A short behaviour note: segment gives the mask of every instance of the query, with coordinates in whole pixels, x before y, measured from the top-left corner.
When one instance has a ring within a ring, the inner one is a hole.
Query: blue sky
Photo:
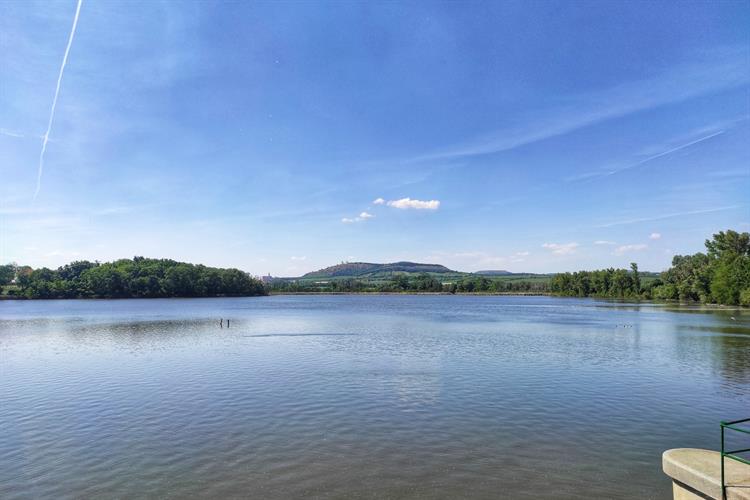
[[[83,2],[61,83],[36,199],[40,152],[77,3],[69,2],[3,2],[0,11],[0,260],[54,267],[76,259],[103,260],[140,255],[238,267],[254,274],[295,275],[346,260],[378,262],[405,260],[440,263],[459,270],[500,269],[547,272],[639,264],[643,270],[663,270],[674,254],[701,251],[704,239],[722,228],[750,231],[750,5],[746,1],[704,2],[329,2]]]

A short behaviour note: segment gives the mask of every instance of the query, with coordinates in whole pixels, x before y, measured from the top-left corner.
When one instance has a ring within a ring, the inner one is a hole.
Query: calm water
[[[394,498],[670,498],[670,484],[660,471],[660,452],[671,447],[718,447],[718,420],[750,416],[750,312],[533,297],[382,296],[279,296],[236,299],[0,302],[0,498],[125,497]],[[231,328],[218,329],[219,317],[231,318]]]

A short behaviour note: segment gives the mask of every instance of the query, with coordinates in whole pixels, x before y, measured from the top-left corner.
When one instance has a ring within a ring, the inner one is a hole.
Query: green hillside
[[[484,271],[473,273],[452,270],[442,265],[410,262],[385,263],[347,262],[308,273],[300,277],[276,278],[270,280],[268,285],[271,292],[328,291],[403,291],[407,290],[428,291],[486,291],[490,289],[503,292],[518,291],[543,291],[552,276],[526,273],[513,273],[506,271]]]
[[[389,277],[396,273],[416,273],[443,274],[458,273],[444,266],[436,264],[428,264],[409,262],[400,262],[383,264],[359,262],[352,263],[343,263],[305,274],[300,279],[348,278],[367,278],[376,279],[382,277]]]

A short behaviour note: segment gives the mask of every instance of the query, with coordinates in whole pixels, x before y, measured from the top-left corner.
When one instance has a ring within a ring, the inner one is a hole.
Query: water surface
[[[3,301],[0,309],[0,498],[140,497],[371,498],[670,498],[670,482],[661,472],[660,453],[670,447],[718,447],[718,420],[750,417],[750,312],[538,297],[431,296],[278,296],[258,298],[88,301]],[[231,328],[219,328],[219,318],[230,318]]]

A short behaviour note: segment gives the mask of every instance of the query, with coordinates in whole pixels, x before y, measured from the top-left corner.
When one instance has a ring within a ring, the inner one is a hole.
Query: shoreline
[[[232,296],[178,297],[83,297],[61,298],[32,298],[16,296],[0,296],[0,300],[17,301],[62,300],[120,300],[137,299],[141,300],[164,299],[211,299],[265,297],[272,296],[297,295],[369,295],[373,296],[382,295],[447,295],[486,296],[556,296],[548,292],[459,292],[455,293],[445,292],[424,292],[409,291],[405,292],[270,292],[265,295]]]
[[[269,296],[284,295],[436,295],[434,296],[445,295],[488,296],[555,296],[548,292],[458,292],[454,293],[448,292],[420,292],[416,291],[394,292],[380,292],[376,291],[370,292],[365,291],[361,292],[269,292]]]
[[[544,292],[459,292],[455,293],[445,292],[411,292],[270,292],[265,295],[227,296],[193,297],[114,297],[110,298],[100,297],[58,298],[31,298],[11,296],[0,296],[0,302],[7,301],[34,301],[57,300],[82,300],[91,301],[114,300],[162,300],[185,299],[215,299],[238,298],[256,298],[276,296],[347,296],[352,295],[375,296],[417,296],[421,295],[430,296],[488,296],[547,297],[577,299],[589,299],[634,304],[649,304],[667,306],[681,306],[698,307],[715,310],[737,310],[748,311],[750,307],[738,305],[727,305],[708,303],[646,299],[642,300],[627,298],[587,296],[583,297],[560,295]]]

